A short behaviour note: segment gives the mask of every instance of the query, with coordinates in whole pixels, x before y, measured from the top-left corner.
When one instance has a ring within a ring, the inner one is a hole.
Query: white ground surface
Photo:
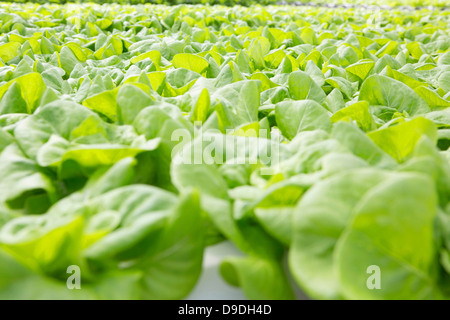
[[[244,256],[231,242],[223,242],[207,248],[205,251],[202,274],[196,286],[186,300],[247,300],[245,296],[241,290],[226,283],[222,278],[219,272],[219,267],[221,262],[225,257],[232,256]],[[308,299],[308,297],[291,281],[298,300]]]

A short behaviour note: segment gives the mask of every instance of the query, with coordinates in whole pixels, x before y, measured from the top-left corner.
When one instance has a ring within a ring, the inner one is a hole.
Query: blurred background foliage
[[[330,5],[377,5],[375,6],[385,5],[393,7],[398,6],[403,6],[422,7],[426,6],[443,7],[450,7],[450,0],[0,0],[0,2],[23,3],[28,2],[39,3],[43,4],[48,3],[62,4],[67,3],[84,3],[88,2],[93,3],[107,3],[130,4],[153,4],[176,5],[181,4],[224,5],[229,6],[238,5],[247,6],[259,4],[260,5],[287,4],[305,4]]]

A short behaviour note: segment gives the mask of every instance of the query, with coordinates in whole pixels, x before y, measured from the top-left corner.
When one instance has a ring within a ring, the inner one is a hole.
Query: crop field
[[[226,283],[239,288],[248,299],[295,299],[299,289],[312,299],[450,299],[450,9],[445,7],[446,1],[382,1],[387,7],[375,8],[379,1],[354,1],[351,7],[337,1],[309,4],[238,1],[239,5],[225,1],[200,1],[196,4],[162,3],[16,3],[0,2],[0,299],[183,299],[193,291],[202,272],[205,250],[225,241],[232,244],[242,254],[224,257],[217,269]]]

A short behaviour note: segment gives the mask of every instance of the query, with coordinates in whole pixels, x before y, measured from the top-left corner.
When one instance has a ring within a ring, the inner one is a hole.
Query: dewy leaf
[[[326,96],[324,92],[313,80],[309,75],[302,71],[297,71],[289,74],[289,92],[292,98],[296,100],[303,100],[305,99],[314,100],[321,103],[325,100]]]
[[[278,103],[275,107],[275,111],[277,124],[284,136],[290,139],[294,138],[299,132],[303,131],[314,130],[319,128],[328,131],[331,127],[331,122],[326,110],[321,105],[314,101],[310,100],[305,100],[301,101],[285,101]]]
[[[434,228],[434,218],[436,214],[437,199],[432,181],[426,176],[413,173],[399,175],[379,184],[364,195],[355,209],[355,217],[339,244],[336,256],[338,265],[338,271],[342,293],[346,298],[379,299],[440,299],[441,295],[437,288],[437,273]],[[375,271],[380,273],[379,282],[379,290],[372,290],[370,276]]]
[[[206,59],[196,55],[187,53],[181,53],[174,56],[172,62],[175,68],[184,68],[198,73],[201,74],[206,71],[207,67],[208,69],[209,64]]]
[[[399,162],[403,162],[410,155],[419,139],[424,135],[427,136],[435,142],[437,138],[437,129],[433,122],[420,116],[419,118],[404,122],[400,124],[368,133],[368,137],[374,141],[379,147],[389,154]]]

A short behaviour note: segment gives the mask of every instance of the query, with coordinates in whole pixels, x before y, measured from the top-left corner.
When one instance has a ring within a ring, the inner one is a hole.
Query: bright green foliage
[[[450,299],[450,12],[446,10],[397,8],[375,11],[363,7],[343,8],[276,6],[143,5],[45,4],[0,4],[0,299],[182,299],[190,293],[201,274],[204,248],[224,240],[232,242],[244,255],[225,258],[220,267],[221,276],[231,285],[239,286],[250,299],[295,299],[290,277],[313,299]],[[67,266],[81,266],[83,290],[67,290]],[[368,268],[375,265],[381,270],[381,289],[367,287]],[[414,5],[431,3],[417,0]]]

